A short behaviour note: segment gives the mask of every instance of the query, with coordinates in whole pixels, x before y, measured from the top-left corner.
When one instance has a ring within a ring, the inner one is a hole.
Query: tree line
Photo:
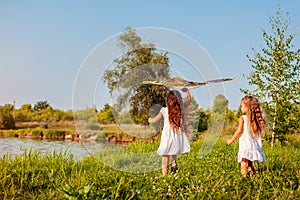
[[[82,120],[103,124],[112,124],[116,123],[123,124],[130,124],[132,121],[132,117],[126,112],[117,113],[114,109],[114,106],[109,105],[108,103],[104,104],[103,108],[99,110],[95,107],[88,107],[84,109],[76,111],[70,110],[65,111],[59,109],[55,109],[46,101],[39,101],[32,106],[32,105],[28,103],[24,104],[17,110],[12,104],[6,104],[0,107],[0,129],[12,129],[16,128],[15,124],[18,122],[44,122],[42,123],[53,122],[65,121]],[[189,115],[193,123],[198,123],[193,125],[200,132],[207,130],[208,126],[212,113],[218,113],[226,115],[225,119],[226,123],[236,122],[240,114],[237,110],[228,110],[228,100],[222,95],[218,95],[214,101],[213,107],[205,109],[199,107],[197,102],[192,98],[190,109],[192,111]]]
[[[73,114],[72,110],[64,111],[59,109],[55,109],[46,101],[39,101],[33,105],[29,103],[24,104],[18,109],[16,109],[14,105],[10,104],[6,104],[2,106],[0,106],[0,129],[12,129],[16,128],[15,125],[16,122],[43,122],[71,120],[73,120]]]

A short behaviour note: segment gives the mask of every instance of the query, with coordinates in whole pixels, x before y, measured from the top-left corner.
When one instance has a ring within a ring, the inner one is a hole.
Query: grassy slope
[[[0,160],[0,199],[12,198],[19,199],[57,199],[75,197],[83,199],[165,199],[170,197],[177,199],[289,199],[300,199],[300,149],[294,145],[276,146],[272,149],[268,143],[264,143],[264,151],[268,162],[254,165],[260,170],[258,174],[243,180],[239,172],[239,165],[236,160],[238,148],[237,142],[228,147],[222,138],[213,149],[205,158],[201,159],[199,153],[202,141],[193,142],[191,152],[180,157],[178,161],[179,167],[179,172],[175,174],[170,174],[162,179],[160,169],[149,173],[126,173],[107,167],[94,157],[88,157],[80,161],[75,161],[69,153],[56,153],[42,156],[32,152],[27,155],[19,156],[13,159],[4,155]],[[128,147],[128,151],[148,152],[157,149],[158,143],[135,143]]]

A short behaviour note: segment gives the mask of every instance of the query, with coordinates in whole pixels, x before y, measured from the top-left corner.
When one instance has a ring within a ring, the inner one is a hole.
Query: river
[[[30,150],[34,151],[38,151],[39,153],[44,154],[48,152],[51,153],[54,151],[59,152],[63,152],[67,151],[69,153],[74,155],[75,159],[80,160],[86,156],[90,156],[93,152],[101,150],[101,146],[107,141],[100,142],[90,141],[82,141],[78,142],[72,141],[48,140],[28,139],[16,138],[10,137],[12,138],[4,138],[0,137],[0,154],[1,158],[4,154],[8,154],[13,157],[17,155],[21,155]]]

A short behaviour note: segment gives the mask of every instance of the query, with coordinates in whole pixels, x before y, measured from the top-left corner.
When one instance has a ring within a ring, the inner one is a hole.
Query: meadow
[[[101,150],[98,155],[91,156],[78,161],[68,152],[55,152],[51,154],[41,155],[39,153],[30,151],[14,158],[9,155],[5,155],[0,158],[0,199],[171,199],[296,199],[300,199],[300,138],[292,135],[285,144],[276,143],[272,149],[268,141],[264,141],[263,148],[267,159],[267,163],[254,163],[258,171],[256,175],[246,178],[242,178],[237,160],[238,143],[227,146],[225,142],[229,136],[222,136],[214,147],[204,158],[200,158],[199,151],[203,142],[201,138],[191,144],[191,152],[178,158],[179,171],[175,173],[170,173],[162,178],[160,168],[153,171],[136,173],[121,171],[103,164],[102,160],[111,158],[110,149]],[[133,142],[124,147],[127,152],[144,153],[155,152],[158,146],[158,142]],[[130,159],[119,153],[119,157],[130,162]],[[135,160],[134,166],[143,165]],[[99,155],[103,156],[100,160]]]

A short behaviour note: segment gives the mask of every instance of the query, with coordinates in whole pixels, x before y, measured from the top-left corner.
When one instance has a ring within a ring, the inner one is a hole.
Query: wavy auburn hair
[[[168,95],[167,98],[166,102],[168,110],[169,122],[173,130],[177,132],[181,127],[182,132],[186,130],[184,115],[184,106],[182,98],[180,92],[179,92],[176,90],[171,90]]]
[[[248,95],[244,97],[243,97],[241,102],[243,103],[247,110],[247,113],[246,113],[248,120],[248,126],[252,135],[255,137],[261,135],[264,131],[264,127],[266,123],[265,115],[257,98],[253,96],[248,96]]]

